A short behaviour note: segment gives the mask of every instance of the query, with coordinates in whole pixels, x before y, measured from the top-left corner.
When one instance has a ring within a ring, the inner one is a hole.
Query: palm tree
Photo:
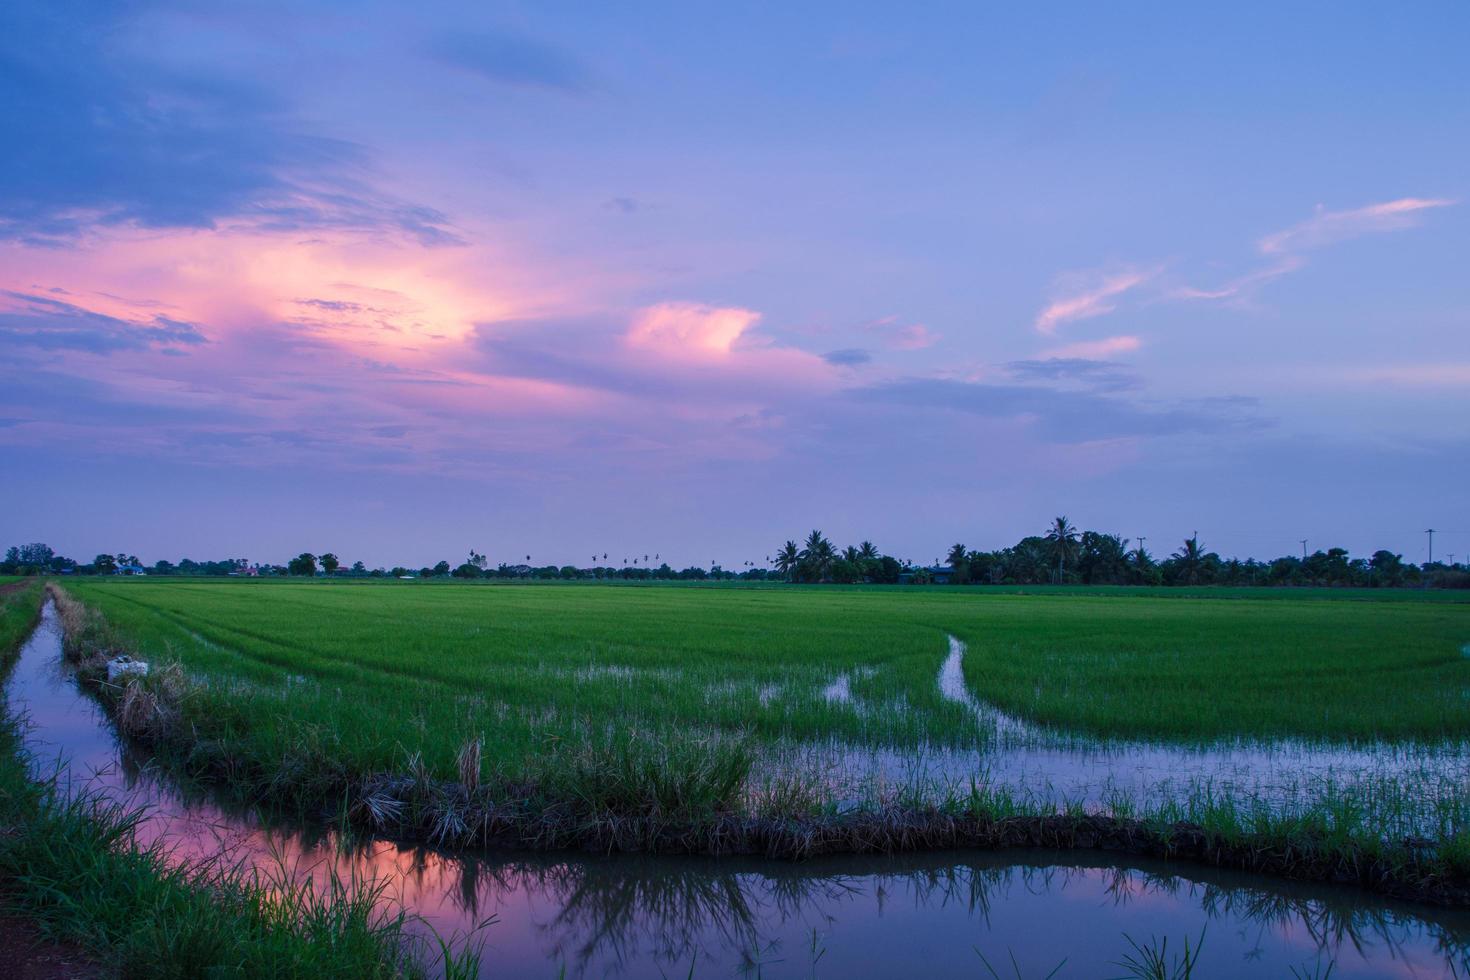
[[[871,541],[863,541],[859,548],[859,557],[861,561],[868,562],[876,561],[880,558],[880,554]]]
[[[965,545],[957,543],[950,548],[946,560],[950,567],[957,570],[966,563],[967,557],[967,550]]]
[[[835,549],[829,540],[825,538],[819,530],[813,530],[806,540],[805,544],[800,553],[801,564],[807,568],[814,580],[819,581],[825,578],[836,556]]]
[[[1064,515],[1056,518],[1046,534],[1046,538],[1051,544],[1052,551],[1057,563],[1058,585],[1064,579],[1066,559],[1074,553],[1077,543],[1077,530]]]
[[[778,570],[788,582],[791,582],[800,560],[800,554],[797,544],[789,539],[776,553],[775,565]]]
[[[1205,554],[1197,539],[1197,532],[1190,538],[1185,540],[1183,547],[1172,556],[1178,563],[1186,583],[1191,585],[1197,584],[1204,562]]]

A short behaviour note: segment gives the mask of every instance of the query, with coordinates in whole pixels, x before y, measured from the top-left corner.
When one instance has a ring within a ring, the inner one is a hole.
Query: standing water
[[[1061,964],[1060,978],[1130,975],[1123,961],[1167,938],[1168,959],[1205,937],[1195,976],[1270,977],[1297,975],[1437,977],[1470,975],[1470,913],[1389,902],[1358,892],[1157,861],[1122,861],[1096,853],[937,853],[880,857],[832,857],[800,862],[737,859],[459,853],[376,840],[345,843],[328,827],[283,826],[185,797],[116,738],[105,714],[78,687],[61,662],[61,632],[50,602],[6,683],[10,709],[29,718],[27,742],[39,770],[53,771],[59,758],[69,765],[67,783],[148,811],[137,831],[140,844],[160,843],[180,859],[220,858],[243,867],[293,868],[297,874],[387,881],[386,897],[444,936],[475,934],[485,976],[728,976],[738,973],[765,976],[992,976],[1045,976]]]

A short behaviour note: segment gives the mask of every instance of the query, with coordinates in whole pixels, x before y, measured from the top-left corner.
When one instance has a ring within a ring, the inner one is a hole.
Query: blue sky
[[[1274,556],[1310,543],[1424,556],[1424,527],[1441,527],[1435,551],[1469,553],[1470,392],[1470,70],[1463,56],[1470,10],[1455,3],[1376,8],[1336,5],[1052,5],[1037,7],[819,5],[135,4],[16,4],[0,13],[0,134],[10,151],[0,161],[0,450],[13,473],[0,501],[6,539],[44,539],[68,554],[123,549],[151,558],[232,554],[273,561],[305,548],[378,563],[456,559],[467,549],[563,562],[622,552],[735,567],[812,528],[921,560],[960,542],[1004,546],[1058,514],[1168,550],[1193,531],[1222,554]]]

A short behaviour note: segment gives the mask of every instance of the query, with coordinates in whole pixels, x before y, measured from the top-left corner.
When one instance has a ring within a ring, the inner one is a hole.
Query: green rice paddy
[[[1363,867],[1364,853],[1391,867],[1418,867],[1406,839],[1430,835],[1441,865],[1463,875],[1470,851],[1470,671],[1470,603],[1418,593],[1177,593],[901,588],[527,586],[444,583],[165,581],[90,579],[65,584],[93,615],[62,605],[74,657],[118,650],[185,672],[159,671],[157,711],[146,698],[118,703],[120,724],[147,736],[172,768],[230,786],[241,797],[466,842],[503,825],[524,845],[719,848],[722,819],[756,820],[740,832],[794,856],[825,832],[836,847],[917,846],[841,838],[847,815],[888,835],[899,813],[950,841],[947,820],[1090,812],[1143,817],[1150,827],[1197,826],[1248,855],[1260,840],[1312,841],[1342,867]],[[1026,780],[1034,753],[1071,781],[1061,792]],[[940,685],[953,637],[964,644],[960,697]],[[1099,753],[1132,784],[1088,786]],[[976,720],[994,707],[1016,721],[1019,738]],[[948,758],[942,779],[890,765]],[[1150,765],[1168,789],[1135,770]],[[791,841],[780,827],[806,827]]]
[[[1390,740],[1470,737],[1470,603],[1420,600],[1350,601],[1325,592],[1305,597],[1193,598],[1139,594],[1001,594],[955,589],[507,587],[450,584],[194,583],[96,580],[74,583],[77,597],[99,609],[141,657],[176,659],[242,706],[263,697],[277,709],[255,711],[252,728],[314,723],[343,743],[344,750],[377,763],[407,745],[440,764],[473,732],[506,749],[524,749],[586,729],[711,730],[765,738],[836,739],[874,744],[962,744],[975,738],[964,707],[942,697],[935,680],[952,634],[966,643],[965,678],[975,696],[1028,720],[1099,735],[1191,740],[1238,736]],[[832,683],[844,682],[852,700],[833,697]]]

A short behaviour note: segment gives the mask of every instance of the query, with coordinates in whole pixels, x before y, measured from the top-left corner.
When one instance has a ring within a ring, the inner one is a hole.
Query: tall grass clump
[[[387,911],[381,886],[370,882],[316,881],[295,875],[283,865],[275,872],[245,873],[220,863],[175,861],[160,848],[139,846],[134,835],[141,815],[101,796],[64,790],[59,774],[36,782],[30,778],[15,720],[7,718],[0,725],[0,899],[0,904],[35,921],[45,934],[82,944],[125,978],[272,977],[416,977],[426,975],[417,943],[406,934],[404,914]]]

